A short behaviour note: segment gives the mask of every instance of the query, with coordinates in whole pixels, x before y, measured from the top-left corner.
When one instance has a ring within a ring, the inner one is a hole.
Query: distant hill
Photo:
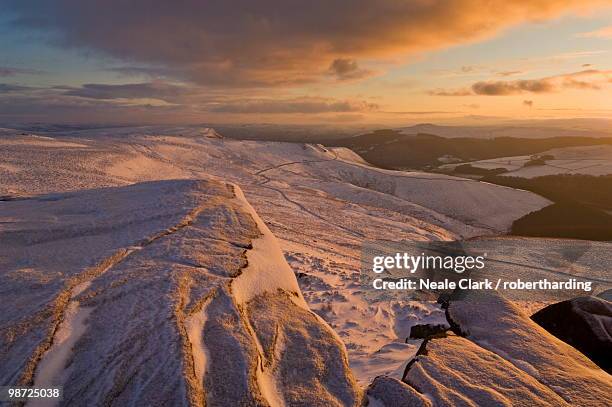
[[[612,145],[612,137],[586,137],[570,136],[542,138],[524,138],[506,137],[484,138],[459,137],[449,138],[426,133],[410,134],[404,134],[402,130],[388,129],[384,129],[357,136],[331,141],[328,145],[348,147],[361,155],[364,159],[373,164],[384,168],[407,169],[429,169],[442,164],[443,160],[454,159],[458,162],[472,161],[511,156],[537,154],[554,148],[599,145]]]
[[[611,137],[610,122],[603,122],[597,123],[592,120],[585,122],[568,122],[556,123],[548,121],[538,122],[529,121],[525,122],[515,122],[505,125],[472,125],[450,126],[425,123],[415,125],[396,129],[404,134],[415,134],[424,133],[431,134],[447,138],[465,137],[472,138],[494,138],[501,137],[528,138],[532,139],[539,138],[564,137]]]

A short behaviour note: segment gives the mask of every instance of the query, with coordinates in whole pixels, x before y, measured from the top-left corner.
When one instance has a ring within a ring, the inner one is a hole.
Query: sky
[[[591,0],[234,0],[215,1],[183,0],[172,2],[157,0],[53,0],[4,0],[0,5],[0,122],[104,123],[123,124],[184,123],[258,123],[347,125],[373,123],[400,125],[421,122],[478,122],[482,120],[595,118],[612,119],[612,6],[609,1]]]

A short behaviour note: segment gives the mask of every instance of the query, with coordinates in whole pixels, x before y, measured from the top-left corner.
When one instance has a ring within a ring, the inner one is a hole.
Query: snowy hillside
[[[148,127],[127,129],[95,129],[65,137],[15,134],[1,139],[2,184],[0,194],[15,197],[37,193],[123,185],[152,180],[213,178],[238,184],[251,204],[277,237],[288,261],[297,274],[309,276],[299,280],[307,303],[337,329],[347,345],[352,362],[362,380],[370,380],[372,374],[390,371],[387,366],[381,371],[370,355],[386,344],[392,345],[391,353],[382,355],[385,366],[407,347],[414,353],[415,346],[408,345],[397,351],[395,341],[406,336],[409,326],[401,320],[419,318],[439,311],[420,304],[369,304],[364,302],[355,286],[358,277],[361,242],[375,239],[446,240],[505,231],[515,219],[549,204],[546,200],[530,193],[470,180],[432,174],[381,170],[359,163],[352,152],[312,145],[219,139],[211,129],[153,129]],[[365,333],[355,321],[376,321]],[[391,370],[397,369],[406,359],[402,355]]]
[[[126,184],[145,180],[214,177],[239,183],[247,193],[263,194],[280,189],[291,195],[299,195],[306,191],[319,190],[324,200],[336,198],[369,206],[378,206],[440,226],[454,233],[465,236],[504,232],[514,220],[549,203],[533,194],[465,179],[426,173],[390,171],[371,167],[362,162],[349,150],[337,148],[329,150],[319,145],[217,139],[211,129],[202,129],[198,135],[188,136],[141,135],[141,128],[135,128],[132,135],[125,129],[118,130],[118,136],[108,136],[108,130],[91,130],[78,138],[53,138],[30,135],[24,136],[6,136],[0,140],[3,183],[0,195],[14,195],[58,191]],[[31,162],[40,163],[32,167]]]
[[[366,240],[449,240],[505,233],[514,220],[548,205],[549,201],[532,193],[471,180],[436,174],[382,170],[368,165],[349,150],[312,145],[224,139],[212,129],[138,127],[53,133],[25,134],[4,129],[0,142],[0,291],[15,312],[0,314],[2,365],[14,367],[0,369],[1,382],[43,384],[60,379],[66,390],[65,397],[128,404],[134,400],[177,400],[190,405],[354,405],[360,402],[361,390],[382,374],[367,391],[371,400],[386,405],[381,394],[394,394],[429,405],[434,394],[398,381],[422,344],[422,340],[406,340],[413,325],[421,323],[448,324],[445,312],[432,298],[423,301],[365,300],[359,281],[361,249]],[[537,386],[528,388],[535,398],[558,401],[558,393]],[[492,359],[478,340],[470,342],[476,358]],[[521,386],[536,379],[521,377]],[[517,368],[504,365],[504,371],[515,372]]]
[[[160,181],[121,187],[39,196],[33,199],[3,203],[2,219],[5,224],[2,231],[2,311],[2,383],[40,386],[65,386],[65,402],[126,404],[141,403],[182,405],[297,404],[353,405],[359,393],[352,377],[342,345],[331,329],[306,307],[296,281],[273,236],[249,206],[236,186],[210,181]],[[297,356],[301,360],[331,360],[323,366],[302,363],[298,375],[293,367]]]

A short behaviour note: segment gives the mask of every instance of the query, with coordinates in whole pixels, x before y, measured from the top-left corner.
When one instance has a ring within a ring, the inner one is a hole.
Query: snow
[[[531,156],[513,156],[463,163],[443,165],[439,168],[450,169],[462,164],[468,164],[476,168],[489,169],[503,168],[508,171],[499,175],[506,176],[530,178],[549,175],[572,174],[580,174],[598,176],[612,174],[612,145],[598,145],[594,146],[565,147],[553,149],[537,154],[539,156],[550,155],[555,159],[548,159],[544,165],[524,166],[531,160]]]
[[[194,386],[196,387],[198,392],[203,392],[203,388],[204,376],[207,362],[210,358],[205,347],[202,335],[204,327],[206,323],[206,315],[205,308],[210,300],[206,300],[202,305],[202,309],[194,311],[192,314],[185,319],[185,326],[192,352],[193,364],[195,380]]]
[[[51,137],[46,137],[31,135],[23,136],[19,135],[2,140],[2,144],[6,146],[26,146],[31,147],[54,148],[87,148],[87,145],[84,144],[66,141],[62,141]]]
[[[363,302],[357,285],[361,242],[366,239],[446,240],[492,233],[507,229],[512,220],[547,204],[546,200],[529,193],[451,177],[422,173],[407,173],[377,169],[365,164],[346,149],[328,149],[318,145],[231,140],[207,137],[213,130],[194,128],[159,128],[150,127],[94,129],[52,135],[56,142],[79,143],[88,147],[77,149],[52,149],[15,144],[4,145],[0,152],[0,161],[20,170],[5,177],[0,193],[14,196],[108,186],[163,179],[188,178],[210,178],[238,184],[258,217],[246,206],[261,231],[268,229],[277,237],[280,248],[291,260],[293,272],[306,274],[323,284],[305,285],[299,280],[306,301],[324,320],[339,331],[361,382],[368,383],[378,372],[398,372],[415,351],[416,344],[405,352],[396,350],[394,343],[403,343],[407,333],[403,330],[400,335],[391,328],[397,323],[392,303],[370,304]],[[249,269],[260,263],[265,274],[276,268],[284,278],[278,283],[286,290],[299,293],[295,281],[276,248],[271,248],[274,259],[258,255],[269,247],[265,232],[263,238],[253,240],[253,250],[249,251],[249,266],[235,282],[237,300],[245,301],[265,288]],[[431,312],[408,308],[408,314],[416,323]],[[385,367],[384,362],[390,358],[395,361]],[[376,354],[382,348],[395,350]],[[299,303],[300,296],[292,298]]]
[[[33,386],[40,388],[59,387],[64,384],[65,376],[64,369],[72,353],[72,349],[78,340],[86,332],[86,321],[93,309],[80,307],[78,301],[71,301],[65,312],[64,319],[61,323],[58,330],[54,335],[52,347],[45,353],[43,358],[38,365]],[[57,405],[59,401],[52,399],[34,399],[29,401],[26,405],[31,407],[38,406],[50,406]]]
[[[340,159],[344,161],[351,162],[358,164],[369,166],[370,164],[367,162],[360,156],[356,153],[350,149],[345,147],[328,147],[327,149],[336,155]]]
[[[426,346],[426,353],[417,357],[416,361],[410,368],[405,380],[412,386],[421,392],[428,393],[440,405],[487,406],[491,405],[528,407],[536,405],[569,406],[566,402],[554,392],[498,355],[480,347],[467,339],[451,335],[447,338],[431,339]]]
[[[419,406],[428,407],[434,405],[425,395],[418,392],[410,386],[396,379],[383,376],[379,376],[372,382],[367,391],[368,398],[372,401],[374,406],[386,407],[397,406]]]
[[[467,338],[488,351],[498,355],[519,370],[524,378],[534,380],[546,386],[563,399],[572,405],[602,405],[612,391],[611,377],[581,353],[548,333],[509,301],[497,295],[477,295],[472,292],[467,294],[461,301],[451,302],[449,309],[450,318],[467,334]]]
[[[246,186],[261,185],[257,192],[267,188],[279,188],[292,190],[323,186],[329,196],[351,201],[346,195],[347,187],[360,187],[361,203],[366,199],[375,204],[380,198],[381,193],[399,202],[404,207],[417,205],[434,212],[433,218],[447,217],[474,228],[471,232],[457,224],[460,233],[482,234],[507,230],[514,219],[548,204],[546,200],[529,193],[464,179],[417,172],[408,173],[378,169],[362,163],[353,154],[341,149],[326,149],[316,145],[216,139],[203,136],[143,135],[138,127],[131,136],[125,128],[118,133],[123,137],[107,135],[108,130],[89,131],[90,141],[80,139],[79,143],[89,145],[85,152],[69,150],[51,153],[44,148],[34,149],[29,146],[3,144],[7,153],[0,161],[20,170],[16,173],[8,173],[3,187],[15,193],[26,184],[29,193],[51,192],[77,188],[118,185],[134,182],[159,179],[211,177],[234,182],[243,187],[248,197],[250,191]],[[29,163],[46,157],[53,159],[43,168],[30,168]],[[54,176],[50,182],[39,185],[44,173]],[[421,209],[417,208],[417,217],[423,218]]]
[[[299,288],[270,231],[258,229],[261,225],[236,186],[212,181],[154,181],[126,186],[38,196],[26,200],[3,202],[1,242],[3,269],[0,282],[7,307],[1,312],[5,335],[0,343],[3,356],[2,382],[64,385],[66,400],[94,404],[106,399],[123,404],[161,402],[176,404],[204,403],[212,404],[261,403],[283,406],[286,396],[296,400],[328,397],[331,393],[345,402],[358,399],[358,390],[349,371],[344,348],[329,327],[315,316],[299,298]],[[307,357],[317,361],[317,353],[334,354],[338,364],[290,378],[296,389],[283,388],[288,372],[284,366],[293,361],[280,349],[270,369],[261,364],[266,351],[261,345],[260,321],[272,314],[290,321],[290,327],[301,326],[300,346],[308,345]],[[276,257],[248,256],[251,245],[256,250],[277,248]],[[315,388],[306,381],[323,383]],[[249,279],[235,284],[245,274]],[[263,246],[257,243],[263,232]],[[280,305],[270,308],[275,301]]]
[[[407,370],[403,381],[423,394],[427,394],[439,405],[496,405],[519,406],[546,405],[565,406],[574,405],[587,406],[606,405],[612,388],[610,376],[573,348],[557,339],[541,328],[511,302],[496,294],[464,292],[460,298],[451,298],[448,314],[450,320],[462,336],[454,334],[427,340]],[[404,388],[405,395],[411,392]]]
[[[444,322],[444,312],[432,301],[365,300],[359,280],[361,248],[365,240],[450,240],[505,232],[513,220],[550,203],[531,193],[460,178],[425,173],[382,170],[363,163],[352,152],[313,145],[223,139],[207,128],[145,128],[95,129],[52,134],[53,142],[84,145],[59,148],[10,141],[15,135],[0,136],[0,195],[28,199],[0,202],[0,275],[2,292],[19,313],[0,313],[0,323],[17,340],[0,344],[8,369],[0,369],[1,381],[11,383],[25,377],[36,380],[35,363],[22,355],[44,356],[50,349],[51,333],[73,302],[90,312],[83,335],[76,335],[65,374],[66,396],[94,400],[118,390],[115,386],[128,386],[114,402],[130,404],[135,396],[143,401],[222,404],[355,404],[362,389],[379,374],[401,379],[405,366],[417,352],[422,341],[405,341],[413,324]],[[87,377],[109,377],[92,386]],[[154,329],[154,334],[144,338],[140,333]]]
[[[243,268],[241,274],[232,281],[232,292],[238,304],[245,304],[254,298],[267,292],[274,292],[279,289],[293,294],[296,298],[295,303],[307,310],[309,308],[303,298],[294,273],[287,263],[276,239],[245,198],[243,193],[238,186],[233,186],[236,197],[242,204],[246,212],[250,214],[262,236],[252,240],[252,248],[246,252],[247,266]]]

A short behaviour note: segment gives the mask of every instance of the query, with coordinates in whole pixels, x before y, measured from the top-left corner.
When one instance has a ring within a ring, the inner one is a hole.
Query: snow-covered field
[[[0,136],[0,289],[14,313],[2,309],[3,359],[2,381],[55,379],[63,381],[67,394],[86,394],[92,399],[126,385],[125,402],[136,395],[206,401],[215,406],[220,400],[278,405],[302,402],[311,405],[353,405],[358,398],[357,382],[365,387],[378,375],[387,374],[399,379],[423,341],[406,339],[415,323],[447,323],[444,311],[432,301],[369,301],[363,297],[359,277],[362,243],[367,240],[451,240],[504,233],[517,218],[548,205],[550,201],[528,192],[439,174],[388,171],[370,167],[348,150],[312,145],[223,139],[211,129],[143,127],[25,135],[5,129]],[[113,354],[114,349],[127,353],[134,366],[123,365],[124,359],[100,359],[102,354]],[[125,382],[138,369],[156,372],[142,381]],[[158,337],[139,339],[138,333],[149,329],[158,326]],[[236,399],[229,399],[228,383],[242,383]],[[226,318],[243,321],[244,329],[231,329]],[[161,364],[153,355],[176,348]],[[92,384],[86,379],[110,374],[106,382]],[[61,348],[64,342],[76,347],[74,355]],[[97,370],[86,374],[82,368],[94,364]],[[184,361],[186,343],[191,348],[189,361]],[[228,352],[237,354],[235,360],[224,360]],[[345,346],[352,373],[343,359]],[[186,362],[192,373],[180,372]],[[72,360],[70,369],[57,368]],[[69,342],[53,339],[57,333]],[[309,389],[318,388],[308,399]]]
[[[516,156],[477,161],[467,163],[476,168],[491,169],[503,168],[508,171],[499,175],[528,178],[550,175],[571,174],[580,174],[597,176],[612,174],[612,145],[598,145],[596,146],[589,146],[571,147],[552,149],[539,154],[539,156],[552,156],[552,159],[547,159],[545,164],[541,165],[524,166],[531,160],[531,156]],[[465,163],[449,164],[440,167],[448,170]]]

